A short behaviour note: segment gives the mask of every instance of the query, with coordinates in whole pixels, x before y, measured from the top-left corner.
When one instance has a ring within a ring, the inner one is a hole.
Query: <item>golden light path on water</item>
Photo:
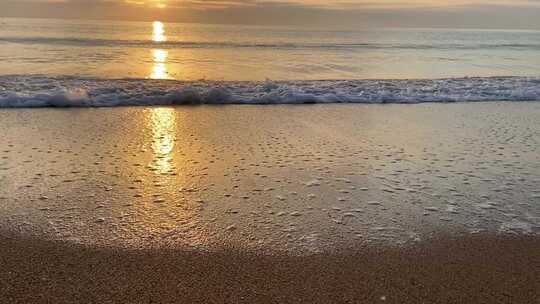
[[[163,23],[159,21],[155,21],[154,23],[153,21],[153,31],[152,40],[155,42],[163,42],[167,41],[167,37],[165,35],[165,28]]]
[[[149,78],[154,79],[169,79],[169,77],[167,65],[168,51],[161,49],[153,49],[152,52],[152,56],[153,64],[151,73]],[[165,34],[165,27],[163,23],[156,20],[153,24],[153,31],[152,40],[157,43],[167,41],[167,38]]]
[[[152,79],[168,79],[169,77],[167,65],[168,51],[161,49],[154,49],[152,52],[153,64],[152,71],[150,77]]]

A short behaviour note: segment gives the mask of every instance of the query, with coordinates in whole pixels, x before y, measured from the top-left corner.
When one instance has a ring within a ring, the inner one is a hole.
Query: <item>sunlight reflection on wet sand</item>
[[[158,170],[157,173],[166,173],[170,171],[172,167],[173,158],[171,153],[173,150],[175,145],[175,141],[176,119],[174,111],[172,108],[154,108],[150,110],[149,120],[148,123],[153,135],[152,142],[152,147],[154,158],[152,162],[153,166]]]
[[[236,106],[164,107],[23,111],[4,111],[0,125],[9,131],[9,126],[34,124],[40,133],[28,127],[5,133],[6,148],[0,150],[0,200],[2,207],[0,227],[60,240],[97,246],[217,248],[221,245],[311,253],[358,245],[386,244],[402,246],[426,240],[440,231],[458,234],[496,233],[501,234],[536,234],[540,232],[539,205],[534,203],[540,198],[538,167],[538,105],[534,103],[462,103],[456,104],[391,105],[340,105],[253,107]],[[38,145],[40,139],[52,141],[54,145]],[[69,127],[59,136],[57,130],[68,123]]]

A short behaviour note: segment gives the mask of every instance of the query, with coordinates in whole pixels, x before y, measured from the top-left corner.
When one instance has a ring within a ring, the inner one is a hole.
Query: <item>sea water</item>
[[[102,106],[189,103],[308,103],[331,102],[431,102],[502,100],[540,100],[540,31],[508,30],[369,28],[336,30],[306,28],[188,24],[154,22],[128,22],[1,18],[0,23],[0,107],[57,106]]]

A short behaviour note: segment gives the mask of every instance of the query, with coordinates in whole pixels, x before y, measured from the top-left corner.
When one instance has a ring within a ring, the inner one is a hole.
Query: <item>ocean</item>
[[[519,101],[540,99],[540,31],[509,30],[427,29],[360,29],[335,30],[275,27],[187,24],[155,22],[127,22],[1,18],[0,23],[0,107],[91,106],[106,106],[205,103],[332,103],[336,102],[379,103],[451,102],[470,101]]]

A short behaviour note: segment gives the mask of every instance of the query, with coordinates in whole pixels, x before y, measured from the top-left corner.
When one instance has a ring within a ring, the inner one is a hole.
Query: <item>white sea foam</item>
[[[405,80],[351,80],[236,82],[201,81],[195,82],[130,79],[113,80],[67,77],[24,76],[0,76],[0,108],[39,107],[100,107],[183,104],[292,104],[315,103],[408,103],[441,102],[498,101],[540,101],[540,77],[505,77]]]

